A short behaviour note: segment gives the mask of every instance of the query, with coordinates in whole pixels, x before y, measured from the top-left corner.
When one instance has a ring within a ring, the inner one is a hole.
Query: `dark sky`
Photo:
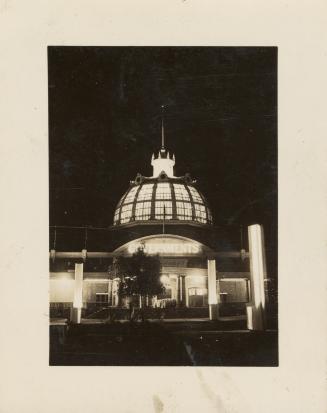
[[[277,247],[277,49],[265,47],[236,48],[205,47],[48,47],[49,76],[49,149],[50,171],[50,225],[89,225],[104,227],[112,225],[114,207],[138,171],[147,176],[153,174],[150,162],[152,152],[160,148],[160,106],[167,105],[165,119],[166,145],[176,156],[176,175],[182,175],[187,171],[198,180],[199,188],[207,198],[212,210],[215,224],[237,224],[262,223],[265,227],[269,259],[275,261]]]

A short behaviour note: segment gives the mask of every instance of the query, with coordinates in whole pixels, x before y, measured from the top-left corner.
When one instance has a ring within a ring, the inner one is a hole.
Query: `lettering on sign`
[[[190,254],[190,255],[199,253],[200,249],[198,245],[194,243],[187,242],[183,243],[173,242],[147,242],[139,243],[133,243],[128,246],[128,252],[131,254],[135,253],[139,248],[142,248],[146,254],[152,255],[157,254],[168,254],[177,255]]]

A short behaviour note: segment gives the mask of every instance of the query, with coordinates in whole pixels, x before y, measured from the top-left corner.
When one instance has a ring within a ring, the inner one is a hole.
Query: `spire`
[[[153,167],[153,177],[158,177],[163,170],[167,175],[169,177],[174,177],[175,156],[172,153],[172,158],[170,152],[166,151],[165,146],[164,123],[164,110],[165,106],[161,104],[161,147],[156,158],[152,156],[151,163]]]
[[[161,145],[161,149],[163,150],[165,149],[165,145],[164,128],[164,105],[161,106],[162,110],[161,125],[161,136],[162,140]]]

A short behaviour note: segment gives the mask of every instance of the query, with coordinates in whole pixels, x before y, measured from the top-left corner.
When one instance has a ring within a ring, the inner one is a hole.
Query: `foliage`
[[[139,248],[131,257],[127,257],[121,256],[116,259],[116,267],[117,273],[121,280],[119,292],[120,296],[130,296],[134,294],[138,294],[142,296],[150,296],[157,295],[163,292],[164,288],[160,280],[160,261],[158,256],[152,256],[146,255],[143,249]]]

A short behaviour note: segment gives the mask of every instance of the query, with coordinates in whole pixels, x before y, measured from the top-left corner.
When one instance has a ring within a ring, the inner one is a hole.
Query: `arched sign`
[[[200,256],[211,250],[209,248],[198,242],[188,238],[174,235],[163,234],[161,235],[149,236],[134,240],[116,249],[115,253],[123,255],[132,255],[139,249],[143,249],[145,253],[149,255],[172,256]]]

